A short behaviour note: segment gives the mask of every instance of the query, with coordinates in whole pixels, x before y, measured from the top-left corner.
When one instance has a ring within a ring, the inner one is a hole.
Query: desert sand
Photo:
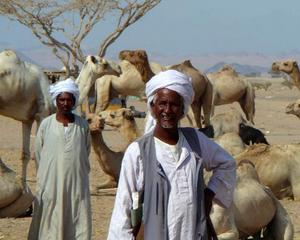
[[[272,85],[266,91],[262,89],[256,90],[256,114],[254,119],[256,127],[260,128],[266,135],[266,137],[270,144],[275,144],[300,143],[300,119],[293,115],[289,115],[285,114],[285,108],[288,103],[300,97],[300,92],[297,88],[290,89],[280,84],[284,79],[275,79],[257,78],[250,80],[255,82],[271,81]],[[9,118],[0,116],[0,156],[5,163],[19,174],[21,173],[20,151],[22,142],[21,133],[21,123]],[[92,217],[93,221],[92,240],[106,239],[111,214],[114,202],[116,189],[110,189],[108,190],[102,190],[100,193],[92,195]],[[0,219],[0,240],[20,240],[27,239],[27,234],[31,220],[31,216],[26,218],[12,218]],[[288,211],[293,221],[295,230],[295,239],[300,239],[300,202],[289,200],[280,200]],[[104,181],[105,177],[98,164],[95,158],[93,150],[90,156],[91,169],[90,178],[91,190],[99,183]],[[104,133],[104,137],[108,144],[112,149],[119,150],[124,149],[124,143],[116,130],[107,127]],[[36,182],[34,161],[31,161],[28,168],[28,183],[34,192]],[[139,111],[145,111],[146,104],[137,100],[130,99],[128,105],[134,105]],[[216,107],[216,113],[227,111],[229,108],[234,107],[240,110],[238,104],[233,104],[220,106]],[[137,119],[138,125],[141,132],[143,131],[144,119]],[[32,132],[31,141],[34,142],[34,132]],[[187,121],[183,120],[183,125],[187,125]]]

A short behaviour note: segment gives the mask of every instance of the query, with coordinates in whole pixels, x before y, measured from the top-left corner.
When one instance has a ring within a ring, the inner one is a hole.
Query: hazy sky
[[[125,49],[136,49],[138,48],[153,52],[158,52],[162,54],[193,54],[218,53],[247,52],[254,52],[266,54],[271,54],[292,52],[296,50],[300,51],[300,33],[299,29],[300,19],[300,0],[253,0],[249,1],[237,0],[209,0],[205,1],[201,0],[162,0],[162,2],[141,20],[126,30],[120,38],[109,48],[108,53],[111,51],[116,52]],[[10,47],[20,49],[42,47],[39,43],[26,28],[16,23],[11,22],[0,16],[0,28],[1,32],[0,47]],[[85,44],[93,48],[97,49],[99,36],[103,29],[97,28]]]

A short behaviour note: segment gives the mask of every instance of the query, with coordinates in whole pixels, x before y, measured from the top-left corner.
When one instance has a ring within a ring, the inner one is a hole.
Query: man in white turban
[[[157,239],[161,240],[198,239],[207,239],[213,232],[213,228],[208,228],[206,219],[209,219],[209,213],[211,209],[213,199],[224,207],[229,207],[232,201],[236,178],[235,160],[217,144],[198,131],[192,128],[178,128],[178,121],[184,116],[193,98],[193,91],[190,79],[183,74],[174,70],[169,70],[153,77],[146,85],[146,94],[148,98],[148,105],[156,122],[153,130],[128,146],[123,158],[118,187],[108,235],[108,240],[127,239],[135,239],[141,225],[141,218],[144,228],[144,240]],[[203,168],[209,171],[214,170],[206,188],[203,179]]]
[[[40,240],[44,239],[53,240],[87,240],[91,239],[91,208],[89,186],[89,177],[90,167],[89,163],[90,143],[90,136],[87,122],[82,118],[72,113],[72,110],[76,105],[79,94],[78,87],[71,78],[56,84],[50,89],[50,93],[57,109],[56,113],[51,115],[43,120],[38,130],[35,142],[35,150],[37,165],[37,184],[36,195],[34,203],[34,211],[28,237],[29,240]]]
[[[147,133],[151,131],[154,127],[156,123],[155,119],[153,118],[151,109],[150,104],[153,100],[157,90],[161,88],[166,88],[174,91],[181,95],[183,99],[184,107],[184,116],[186,115],[191,104],[194,98],[194,92],[192,84],[190,78],[184,74],[175,70],[167,70],[169,71],[164,71],[154,76],[151,80],[147,82],[145,91],[147,99],[147,105],[149,112],[150,110],[150,115],[147,116],[146,121],[145,128],[144,132]]]

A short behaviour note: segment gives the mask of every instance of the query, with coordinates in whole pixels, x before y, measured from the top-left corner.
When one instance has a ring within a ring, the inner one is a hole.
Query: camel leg
[[[205,92],[201,100],[202,101],[202,105],[204,118],[204,123],[205,127],[209,126],[210,124],[210,118],[213,110],[213,88],[212,84],[208,81]]]
[[[202,127],[201,120],[201,107],[202,103],[197,101],[193,102],[191,106],[193,112],[195,123],[196,121],[196,125],[199,129],[200,128]]]
[[[25,190],[26,186],[27,168],[30,158],[30,137],[33,121],[30,121],[26,122],[22,122],[22,154],[21,158],[22,164],[22,183]]]

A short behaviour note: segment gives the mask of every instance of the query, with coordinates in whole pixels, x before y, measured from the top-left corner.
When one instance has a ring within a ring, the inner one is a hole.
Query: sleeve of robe
[[[236,163],[234,158],[220,146],[210,139],[203,134],[198,132],[198,135],[201,147],[204,168],[209,171],[212,171],[212,176],[211,176],[207,187],[212,190],[215,194],[215,200],[224,207],[228,208],[232,202],[234,189],[236,185]]]
[[[132,207],[132,192],[141,191],[143,184],[143,174],[142,161],[140,158],[140,154],[139,147],[137,142],[132,142],[128,147],[123,157],[118,186],[115,202],[110,224],[108,235],[108,240],[120,240],[122,239],[131,240],[135,239],[132,233],[131,221],[130,215],[130,211]]]

